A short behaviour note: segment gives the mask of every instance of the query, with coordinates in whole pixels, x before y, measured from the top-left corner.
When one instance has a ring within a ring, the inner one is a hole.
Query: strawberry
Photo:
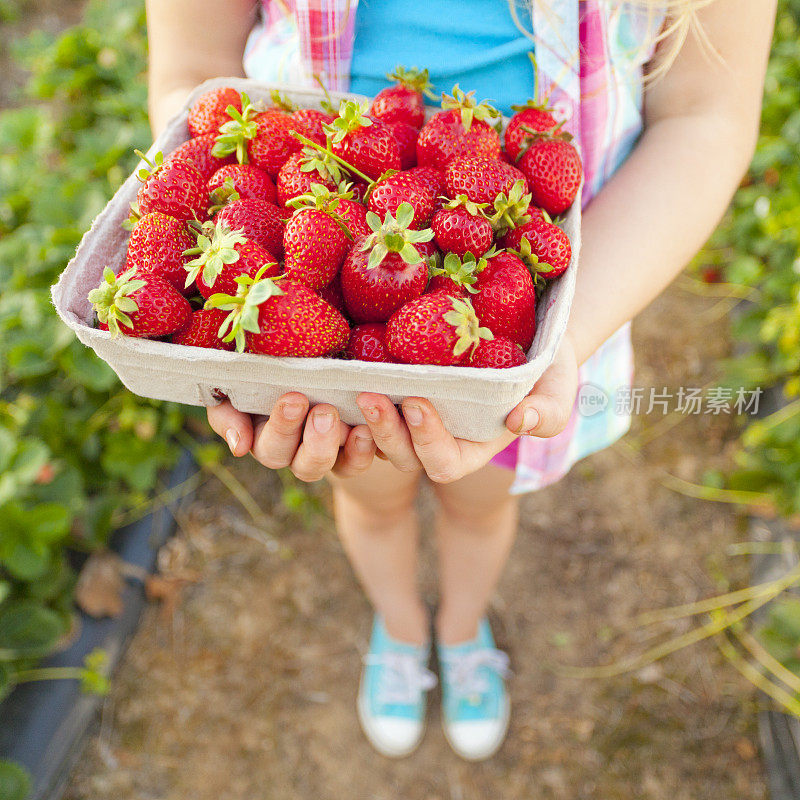
[[[335,118],[334,114],[330,114],[323,111],[312,109],[298,109],[291,114],[293,129],[302,135],[318,144],[323,145],[326,143],[326,137],[323,125],[331,124]]]
[[[523,181],[522,194],[527,194],[529,190],[525,177],[518,169],[495,158],[470,156],[450,160],[445,172],[447,195],[452,198],[464,194],[471,202],[492,205],[499,194],[508,194],[518,181]]]
[[[452,297],[443,291],[422,296],[407,303],[392,315],[386,328],[386,345],[391,355],[402,363],[452,365],[463,364],[468,356],[468,351],[475,348],[482,339],[492,339],[492,333],[480,324],[479,319],[469,299]]]
[[[404,203],[398,209],[396,219],[388,212],[383,223],[372,211],[367,216],[372,233],[355,241],[342,267],[341,274],[342,289],[347,310],[352,319],[357,322],[385,322],[395,310],[424,291],[428,277],[428,269],[425,257],[415,245],[427,242],[434,236],[432,230],[416,231],[409,229],[414,212],[410,204]]]
[[[525,181],[520,179],[515,182],[508,193],[502,192],[493,200],[493,212],[490,218],[496,236],[502,236],[509,230],[526,223],[534,216],[538,216],[538,211],[530,212],[530,205],[531,197],[530,193],[526,193],[527,185]]]
[[[301,145],[293,135],[293,118],[281,110],[271,109],[259,113],[246,94],[242,94],[242,112],[231,109],[231,119],[221,127],[213,153],[216,157],[223,157],[235,152],[238,163],[251,163],[268,173],[272,178],[276,178],[280,169],[291,154],[299,150]]]
[[[235,346],[233,342],[224,343],[219,337],[218,332],[227,315],[224,311],[217,309],[201,309],[193,312],[187,324],[173,335],[171,341],[176,344],[215,349],[228,350],[233,350]]]
[[[319,184],[314,184],[311,195],[303,195],[290,202],[296,209],[286,224],[284,231],[284,244],[286,273],[292,280],[304,283],[316,292],[329,284],[337,273],[347,253],[353,237],[336,211],[341,200]]]
[[[401,170],[407,170],[416,166],[417,160],[417,153],[416,146],[419,133],[418,129],[403,122],[398,122],[394,123],[385,123],[391,132],[397,142],[399,151]]]
[[[551,115],[553,110],[529,100],[527,106],[511,106],[516,112],[511,118],[506,128],[504,136],[505,150],[511,162],[515,162],[532,134],[547,131],[557,126],[557,120]]]
[[[211,196],[212,205],[218,205],[224,203],[234,192],[242,199],[254,198],[263,200],[274,204],[277,199],[276,187],[267,173],[251,165],[232,164],[218,169],[208,182],[208,189]]]
[[[349,338],[349,327],[343,316],[334,308],[305,285],[283,277],[274,280],[265,277],[262,270],[253,277],[245,276],[239,277],[236,295],[215,294],[207,301],[206,308],[218,308],[230,312],[220,331],[224,341],[235,341],[239,353],[246,348],[250,352],[282,357],[318,357],[332,354],[343,349]]]
[[[253,240],[265,250],[277,257],[281,256],[283,252],[283,230],[282,213],[276,206],[265,201],[254,199],[244,199],[231,202],[224,206],[214,217],[215,222],[224,222],[231,230],[241,230],[245,236]]]
[[[543,209],[552,217],[559,215],[571,206],[579,190],[582,178],[582,166],[581,159],[568,134],[557,133],[557,128],[554,132],[534,135],[530,144],[519,159],[518,166],[527,178],[534,203]]]
[[[188,259],[183,252],[194,246],[195,242],[184,221],[176,219],[160,212],[147,213],[137,221],[133,229],[129,240],[124,270],[134,269],[137,276],[154,275],[164,279],[180,291],[183,291],[186,273],[184,266]]]
[[[368,209],[383,219],[387,213],[396,214],[397,210],[402,203],[407,203],[411,205],[414,211],[413,219],[409,227],[413,229],[420,229],[427,226],[434,211],[435,197],[425,184],[404,172],[400,172],[377,182],[372,188],[368,201]]]
[[[510,368],[527,364],[526,354],[518,344],[505,337],[499,336],[489,340],[482,339],[466,362],[465,366],[484,368]]]
[[[417,142],[417,161],[420,166],[429,166],[442,169],[454,158],[471,155],[498,159],[501,151],[499,134],[488,122],[499,118],[499,112],[485,103],[475,104],[473,91],[465,95],[456,84],[452,96],[442,95],[442,111],[435,114],[423,127]]]
[[[319,295],[343,315],[346,315],[346,309],[344,304],[344,300],[342,292],[340,275],[338,273],[329,284],[319,291]]]
[[[136,276],[133,269],[126,270],[118,276],[107,266],[99,286],[89,292],[88,298],[95,310],[101,327],[107,327],[113,338],[122,333],[136,337],[154,338],[171,334],[185,326],[191,314],[191,305],[170,283],[155,275]]]
[[[337,162],[328,156],[310,148],[305,149],[290,156],[281,168],[277,177],[277,191],[279,204],[284,207],[294,198],[309,192],[313,184],[321,184],[332,190],[336,189],[337,185],[343,178],[343,170]]]
[[[203,232],[198,235],[196,246],[187,251],[187,255],[197,256],[185,265],[185,286],[190,286],[194,281],[199,292],[205,299],[215,293],[233,294],[237,289],[236,279],[241,275],[253,275],[265,265],[269,265],[267,272],[267,278],[281,273],[276,260],[271,254],[245,235],[241,230],[232,230],[218,218],[215,224],[208,223],[204,225]]]
[[[234,163],[235,159],[232,155],[222,158],[215,157],[212,152],[216,142],[216,134],[205,134],[189,140],[178,147],[165,157],[165,163],[173,159],[180,159],[192,163],[200,172],[204,180],[208,181],[217,170],[225,165]]]
[[[165,162],[161,152],[156,153],[152,162],[137,149],[136,154],[146,162],[147,166],[140,169],[137,174],[142,184],[138,192],[137,201],[140,215],[158,211],[181,220],[196,219],[203,220],[206,216],[207,190],[205,182],[199,170],[191,163],[174,158]]]
[[[352,192],[348,190],[348,184],[342,184],[338,193],[339,201],[336,211],[347,227],[353,237],[370,235],[371,229],[367,222],[367,210],[365,206],[353,199]]]
[[[503,336],[517,343],[527,352],[531,345],[536,327],[535,309],[536,297],[534,284],[528,269],[518,256],[505,251],[486,259],[485,267],[477,273],[477,279],[471,287],[478,292],[472,296],[473,306],[482,323],[490,329],[495,336]]]
[[[356,326],[351,330],[349,342],[345,348],[345,356],[351,359],[372,362],[390,362],[394,361],[385,344],[386,325],[379,323],[369,323]]]
[[[552,279],[561,275],[568,268],[571,258],[571,243],[565,232],[556,225],[540,216],[534,216],[529,222],[506,233],[498,243],[503,247],[518,253],[535,275],[540,274],[543,278]]]
[[[445,175],[444,171],[433,167],[421,166],[417,166],[407,171],[408,176],[412,177],[428,186],[435,198],[438,198],[445,193],[446,189]]]
[[[422,126],[424,119],[424,94],[429,94],[431,87],[428,70],[407,69],[399,65],[393,73],[387,75],[388,79],[397,83],[380,91],[375,97],[368,111],[372,116],[386,123],[404,123],[418,129]]]
[[[240,113],[242,109],[242,98],[235,89],[228,87],[219,87],[208,91],[201,95],[190,107],[188,118],[188,126],[191,136],[195,137],[205,134],[217,134],[221,126],[232,119],[227,110],[230,105]]]
[[[430,280],[426,291],[430,293],[444,291],[453,296],[466,296],[479,292],[475,285],[478,279],[478,275],[487,265],[486,257],[475,257],[471,252],[460,258],[455,253],[451,252],[446,254],[441,262],[431,263],[429,270]],[[493,250],[489,257],[494,254]]]
[[[328,136],[332,152],[370,180],[376,180],[389,169],[399,170],[401,165],[398,144],[388,127],[380,122],[372,120],[365,116],[366,104],[360,105],[353,101],[342,101],[338,117],[324,129]]]
[[[444,252],[451,252],[463,257],[468,252],[480,257],[491,248],[494,236],[491,223],[483,211],[486,204],[475,204],[462,195],[458,195],[455,199],[449,202],[434,214],[431,224],[437,246]]]

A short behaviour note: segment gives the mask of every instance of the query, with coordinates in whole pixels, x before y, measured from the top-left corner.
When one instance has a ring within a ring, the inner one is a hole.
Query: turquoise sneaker
[[[436,677],[427,667],[430,654],[430,645],[421,647],[393,640],[388,634],[381,619],[375,616],[369,652],[365,657],[357,703],[358,716],[365,734],[376,750],[389,757],[403,757],[414,751],[421,741],[425,728],[426,692],[436,685]]]
[[[509,725],[510,703],[504,681],[508,674],[508,655],[496,649],[488,621],[484,618],[479,624],[478,635],[474,640],[451,646],[437,645],[442,685],[442,712],[444,733],[453,750],[464,759],[474,761],[486,759],[497,751],[504,740]]]

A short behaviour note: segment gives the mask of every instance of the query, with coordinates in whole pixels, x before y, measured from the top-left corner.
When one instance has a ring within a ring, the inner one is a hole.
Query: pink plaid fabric
[[[582,200],[585,208],[630,152],[642,128],[642,69],[651,56],[654,35],[663,23],[664,13],[646,13],[621,0],[532,0],[534,46],[540,73],[540,93],[549,97],[581,148],[586,180]],[[339,90],[348,89],[358,0],[263,0],[263,22],[252,32],[243,61],[248,75],[261,80],[313,85],[313,75],[320,75],[329,87]],[[580,369],[580,381],[604,392],[610,401],[602,412],[588,416],[580,415],[576,404],[565,431],[550,439],[523,437],[494,459],[494,463],[516,469],[515,494],[534,490],[559,480],[576,461],[613,443],[628,430],[631,417],[614,406],[615,393],[631,385],[633,365],[630,326],[626,324],[595,352]]]

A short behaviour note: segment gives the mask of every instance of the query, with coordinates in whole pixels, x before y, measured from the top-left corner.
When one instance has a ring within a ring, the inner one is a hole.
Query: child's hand
[[[298,479],[308,482],[319,480],[332,470],[342,477],[350,477],[366,470],[372,463],[375,453],[375,446],[368,427],[362,424],[351,428],[342,422],[335,407],[327,404],[318,405],[309,410],[309,402],[304,395],[293,392],[280,397],[270,418],[249,415],[235,409],[228,400],[207,410],[209,422],[213,430],[224,439],[235,456],[242,456],[250,452],[264,466],[274,469],[288,467]]]
[[[482,468],[518,435],[527,434],[539,437],[551,437],[561,432],[566,426],[573,408],[578,382],[578,366],[571,341],[566,336],[553,363],[544,373],[531,392],[507,417],[506,426],[510,431],[490,442],[474,442],[455,438],[446,431],[439,416],[429,401],[421,398],[407,398],[402,405],[402,417],[389,399],[383,395],[362,393],[357,400],[380,453],[402,471],[424,470],[432,481],[439,483],[450,483]]]

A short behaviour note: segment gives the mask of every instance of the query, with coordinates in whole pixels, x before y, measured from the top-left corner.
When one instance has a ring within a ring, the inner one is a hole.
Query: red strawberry
[[[214,150],[214,155],[222,157],[235,152],[238,163],[251,163],[268,173],[272,178],[276,178],[281,168],[291,154],[299,150],[301,146],[299,142],[291,133],[294,129],[292,117],[283,111],[272,109],[259,113],[249,100],[246,94],[242,94],[242,113],[233,110],[230,120],[221,127]]]
[[[459,158],[450,161],[445,171],[446,188],[449,197],[454,198],[458,195],[464,195],[474,203],[485,203],[492,207],[499,194],[509,194],[517,181],[523,181],[522,194],[530,192],[525,177],[518,169],[495,158],[489,158],[472,156]]]
[[[331,124],[335,118],[334,114],[330,114],[323,111],[312,109],[300,109],[295,111],[291,114],[293,127],[296,131],[311,140],[321,145],[326,144],[326,136],[323,127],[325,125]]]
[[[277,199],[276,187],[267,173],[251,165],[232,164],[218,169],[208,182],[208,189],[212,196],[212,205],[217,205],[222,203],[230,197],[233,192],[237,193],[242,200],[251,198],[260,199],[274,204]]]
[[[397,142],[399,151],[400,158],[401,170],[407,170],[413,168],[417,162],[417,154],[416,145],[419,134],[418,129],[402,122],[386,123]]]
[[[254,241],[246,237],[241,230],[232,230],[223,222],[218,219],[214,226],[207,222],[202,233],[198,235],[196,246],[186,253],[197,256],[185,265],[185,286],[190,286],[194,281],[200,294],[206,299],[215,293],[234,294],[237,288],[236,279],[242,275],[255,275],[264,264],[269,265],[265,276],[270,277],[280,274],[281,270],[272,254],[261,247]]]
[[[499,134],[488,122],[500,116],[496,109],[484,103],[475,104],[473,91],[465,95],[456,85],[453,90],[453,96],[443,95],[442,107],[444,110],[434,115],[422,128],[417,144],[417,158],[419,166],[430,166],[443,169],[450,160],[458,157],[472,155],[498,159],[501,151]]]
[[[340,275],[338,273],[331,282],[325,287],[319,291],[319,295],[343,315],[346,315],[346,309],[344,304],[344,300],[342,292]]]
[[[277,189],[279,205],[285,207],[290,200],[309,192],[313,184],[320,184],[334,191],[343,177],[342,169],[338,163],[329,157],[325,156],[310,148],[305,148],[301,151],[293,154],[283,165],[277,176]]]
[[[527,106],[515,106],[511,107],[517,112],[511,118],[506,128],[504,136],[505,150],[511,162],[514,163],[525,145],[532,133],[548,131],[557,125],[557,121],[552,115],[551,110],[530,100]]]
[[[373,186],[368,202],[369,209],[383,219],[387,213],[395,215],[401,203],[407,203],[411,205],[414,211],[413,219],[409,227],[413,229],[420,229],[426,227],[430,221],[434,209],[435,197],[425,184],[403,172],[401,172],[383,179]]]
[[[228,350],[233,350],[235,346],[233,342],[224,343],[219,337],[218,332],[227,315],[224,311],[217,309],[201,309],[193,312],[187,324],[173,335],[171,341],[176,344],[215,349]]]
[[[486,257],[475,257],[471,252],[460,258],[455,253],[451,252],[446,254],[442,260],[431,264],[429,272],[431,277],[426,291],[429,293],[433,292],[444,291],[454,296],[466,296],[477,293],[478,289],[474,288],[478,275],[487,265]]]
[[[397,142],[388,127],[382,123],[374,121],[365,116],[366,104],[360,106],[353,101],[342,101],[338,117],[325,129],[330,138],[331,151],[371,180],[375,180],[389,169],[400,170],[400,157]]]
[[[434,214],[431,224],[436,244],[442,251],[454,253],[462,257],[469,252],[476,256],[481,256],[492,247],[494,235],[491,223],[483,211],[485,204],[477,204],[468,200],[464,195],[460,195]]]
[[[103,279],[98,287],[89,292],[88,298],[95,310],[101,327],[107,327],[113,337],[123,333],[131,336],[153,338],[171,334],[185,326],[191,314],[191,305],[170,283],[155,275],[136,276],[133,269],[125,271],[118,276],[109,268],[105,268]]]
[[[433,167],[421,166],[417,166],[407,171],[408,176],[412,177],[428,186],[435,198],[438,198],[445,193],[446,189],[445,175],[444,171]]]
[[[194,137],[206,134],[217,134],[220,127],[231,119],[227,110],[228,106],[232,106],[240,113],[242,109],[242,99],[235,89],[228,87],[221,87],[204,92],[191,106],[188,117],[188,126],[190,134]]]
[[[353,239],[337,212],[340,200],[319,184],[312,186],[313,194],[300,196],[291,202],[296,209],[286,224],[284,235],[285,267],[290,279],[304,283],[317,292],[331,282],[346,256]]]
[[[492,339],[492,333],[480,324],[479,319],[469,299],[452,297],[443,291],[420,297],[407,303],[393,314],[387,325],[386,343],[391,355],[401,363],[424,364],[457,365],[464,363],[470,349],[476,347],[481,339]]]
[[[518,161],[518,167],[526,176],[531,191],[533,202],[553,217],[563,213],[571,206],[577,195],[582,178],[582,165],[580,156],[571,141],[564,134],[550,133],[537,135]]]
[[[336,210],[337,214],[341,217],[353,237],[370,235],[371,231],[367,221],[367,211],[366,207],[352,198],[349,191],[340,191],[339,196],[340,200]]]
[[[254,199],[244,199],[231,202],[222,208],[214,217],[214,221],[223,223],[233,230],[241,230],[246,237],[253,240],[265,250],[277,257],[281,257],[283,250],[283,230],[282,213],[276,206],[265,201]]]
[[[484,368],[510,368],[527,364],[526,354],[518,344],[505,337],[499,336],[489,340],[481,340],[465,363],[465,366]]]
[[[414,213],[410,204],[402,204],[398,210],[396,219],[387,213],[384,223],[371,211],[367,216],[373,233],[355,241],[342,267],[341,275],[342,289],[347,310],[352,319],[357,322],[385,322],[395,310],[424,291],[428,277],[428,266],[424,256],[415,246],[429,241],[433,234],[431,230],[415,231],[408,229]]]
[[[345,355],[351,359],[372,362],[392,362],[394,361],[385,344],[386,325],[379,323],[370,323],[356,326],[351,331],[349,340],[345,350]]]
[[[517,343],[527,352],[531,345],[536,327],[535,309],[536,297],[534,284],[527,267],[516,255],[505,251],[486,259],[486,267],[477,273],[477,280],[471,287],[478,292],[472,296],[473,305],[482,323],[490,329],[495,336],[503,336]]]
[[[164,162],[162,153],[157,152],[152,162],[139,151],[135,151],[149,166],[138,171],[138,176],[142,183],[137,198],[139,212],[142,216],[151,212],[161,212],[180,220],[196,219],[203,220],[206,216],[207,192],[206,184],[197,168],[189,162],[178,159],[172,159]]]
[[[372,116],[386,123],[394,123],[401,122],[419,129],[424,121],[424,93],[428,93],[431,87],[428,70],[408,69],[398,66],[394,72],[387,75],[388,80],[396,81],[395,85],[383,89],[375,97],[369,110]]]
[[[535,215],[529,222],[508,232],[499,242],[502,247],[516,251],[532,271],[547,279],[552,279],[561,275],[568,268],[571,258],[571,243],[565,232],[554,223]]]
[[[217,170],[225,165],[235,163],[234,155],[218,158],[211,154],[216,142],[216,134],[205,134],[198,137],[193,138],[181,145],[164,158],[165,162],[176,158],[192,163],[201,174],[204,180],[208,181]]]
[[[249,352],[282,357],[318,357],[332,354],[343,349],[349,338],[349,327],[345,319],[337,310],[302,283],[296,283],[287,278],[268,279],[260,272],[254,277],[245,276],[238,279],[237,295],[213,295],[207,303],[207,307],[218,308],[230,312],[223,326],[223,341],[235,341],[237,350],[241,352],[246,347]]]
[[[184,253],[195,244],[194,238],[190,233],[184,221],[176,219],[160,212],[147,213],[137,221],[131,233],[124,270],[134,269],[138,276],[155,275],[167,281],[180,291],[184,289],[186,273],[184,266],[188,260]]]

